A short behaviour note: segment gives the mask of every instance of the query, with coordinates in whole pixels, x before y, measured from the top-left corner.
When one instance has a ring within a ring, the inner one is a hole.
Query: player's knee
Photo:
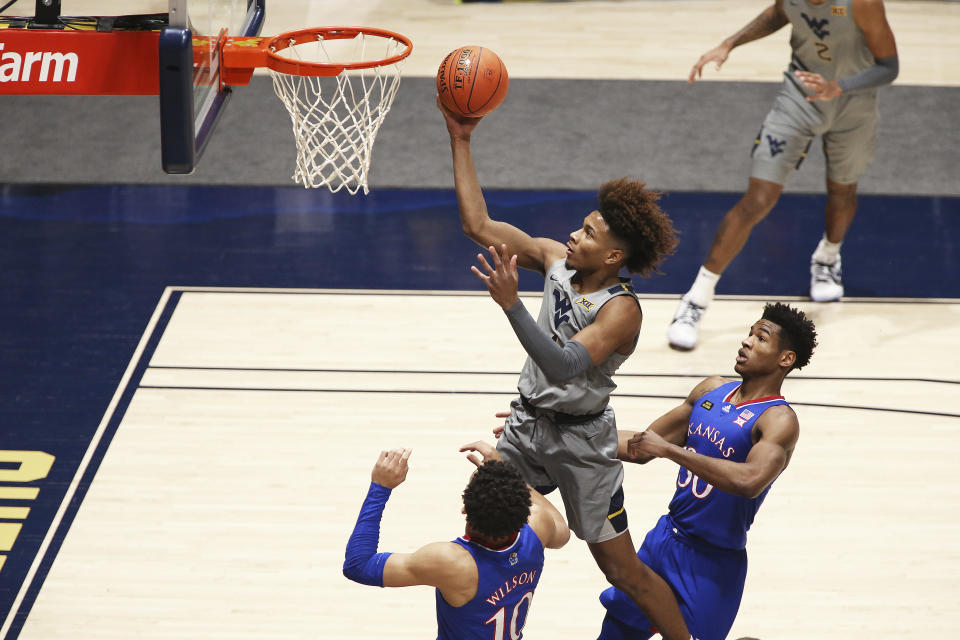
[[[650,583],[643,571],[638,571],[633,562],[626,566],[620,565],[604,569],[604,574],[608,582],[613,586],[629,596],[634,602],[646,602],[651,591]]]
[[[773,208],[778,199],[778,194],[773,194],[762,191],[749,191],[741,200],[731,213],[735,215],[742,224],[746,224],[752,227],[764,219]]]
[[[827,190],[827,197],[830,204],[835,207],[847,207],[852,206],[856,203],[857,197],[857,183],[846,184],[834,183],[828,181]]]

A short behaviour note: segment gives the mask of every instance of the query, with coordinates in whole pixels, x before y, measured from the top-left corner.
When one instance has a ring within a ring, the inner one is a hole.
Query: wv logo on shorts
[[[806,13],[801,13],[801,17],[804,19],[808,26],[818,38],[822,39],[831,33],[824,28],[829,25],[829,20],[825,18],[821,19],[811,18]]]
[[[766,136],[769,145],[770,151],[771,156],[774,157],[783,151],[786,143],[786,140],[777,139],[768,134]]]
[[[554,302],[554,328],[558,329],[561,324],[570,320],[569,313],[572,309],[572,305],[568,299],[559,290],[555,289],[553,290]]]

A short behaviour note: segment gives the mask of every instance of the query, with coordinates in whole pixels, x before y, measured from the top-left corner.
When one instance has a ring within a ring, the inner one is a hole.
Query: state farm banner
[[[158,46],[160,31],[120,31],[107,33],[91,31],[8,29],[0,29],[0,94],[151,95],[159,94]]]

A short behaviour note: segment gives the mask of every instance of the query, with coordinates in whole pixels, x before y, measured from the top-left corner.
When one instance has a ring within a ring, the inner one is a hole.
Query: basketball
[[[506,68],[498,55],[488,48],[477,46],[465,46],[457,49],[446,56],[441,64],[436,77],[436,86],[442,104],[454,113],[468,117],[482,117],[496,109],[505,98],[508,90],[509,80]]]

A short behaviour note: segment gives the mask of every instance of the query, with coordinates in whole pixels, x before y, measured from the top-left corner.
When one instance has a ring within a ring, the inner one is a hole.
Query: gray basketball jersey
[[[549,380],[535,362],[529,356],[520,375],[518,387],[521,394],[537,407],[574,415],[582,415],[600,412],[607,406],[610,393],[617,387],[611,376],[629,356],[615,352],[600,364],[591,367],[584,373],[564,383]],[[607,289],[587,294],[579,294],[571,287],[571,279],[577,271],[566,268],[564,258],[551,264],[546,273],[543,301],[537,322],[539,326],[561,346],[592,322],[605,303],[615,296],[629,295],[638,300],[628,279],[621,277],[621,283]]]
[[[829,0],[818,5],[805,0],[783,0],[783,9],[792,26],[791,43],[792,52],[791,63],[786,73],[787,83],[804,95],[810,94],[793,74],[796,69],[819,74],[829,81],[853,75],[875,64],[875,60],[867,44],[863,33],[854,21],[851,0]],[[861,92],[876,94],[876,89]]]

